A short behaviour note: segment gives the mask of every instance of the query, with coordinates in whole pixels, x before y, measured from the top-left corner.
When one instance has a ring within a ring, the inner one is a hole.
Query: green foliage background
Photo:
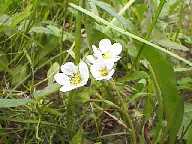
[[[0,7],[0,119],[0,143],[10,144],[14,143],[19,144],[43,143],[64,144],[119,144],[131,143],[136,144],[144,143],[191,144],[192,124],[192,106],[191,102],[192,94],[192,49],[192,2],[188,0],[90,0],[27,0],[23,1],[19,0],[0,0]],[[96,44],[103,38],[108,38],[114,42],[120,42],[123,46],[123,51],[121,59],[116,66],[116,72],[112,81],[95,81],[92,77],[86,86],[70,92],[64,93],[59,92],[59,85],[55,84],[53,77],[60,69],[60,65],[66,62],[71,61],[78,63],[80,59],[85,59],[86,55],[92,53],[91,45]]]

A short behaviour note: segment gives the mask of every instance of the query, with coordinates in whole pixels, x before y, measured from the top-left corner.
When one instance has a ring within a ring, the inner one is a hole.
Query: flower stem
[[[122,117],[126,123],[131,129],[131,143],[133,144],[137,144],[136,135],[135,129],[129,114],[128,111],[128,107],[122,97],[116,86],[114,81],[110,82],[112,83],[112,87],[116,90],[118,97],[119,102],[118,100],[118,102],[120,106],[120,113]]]
[[[76,18],[76,25],[75,40],[75,46],[74,50],[75,56],[75,62],[77,65],[80,61],[80,59],[81,55],[80,57],[81,42],[81,22],[82,14],[79,12],[78,11]],[[85,0],[80,0],[80,6],[84,5],[83,4],[83,1]]]

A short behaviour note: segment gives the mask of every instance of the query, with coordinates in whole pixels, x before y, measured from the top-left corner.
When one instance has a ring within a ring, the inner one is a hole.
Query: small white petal
[[[104,79],[109,80],[112,78],[112,77],[115,71],[113,68],[109,73],[107,77]]]
[[[98,63],[93,63],[95,64],[91,65],[90,70],[91,73],[94,78],[97,79],[99,76],[100,78],[99,70],[100,66],[98,65],[96,64]]]
[[[103,57],[102,56],[102,54],[100,50],[94,45],[92,45],[93,52],[94,54],[93,53],[94,57],[99,58]]]
[[[96,60],[96,58],[92,55],[88,55],[86,58],[86,62],[89,64],[93,64]]]
[[[62,86],[60,89],[60,91],[65,92],[67,92],[72,90],[76,87],[69,85],[64,85],[66,86]]]
[[[114,61],[106,61],[105,64],[107,67],[107,69],[111,70],[114,66]]]
[[[100,71],[95,71],[92,67],[91,72],[93,77],[97,80],[99,80],[99,79],[101,76],[99,72]]]
[[[116,55],[117,56],[118,54],[119,56],[122,51],[122,45],[119,43],[115,43],[112,45],[112,49],[110,50],[114,57]]]
[[[109,59],[104,59],[104,61],[114,63],[118,61],[118,59],[119,61],[121,57],[119,56],[115,56]]]
[[[95,64],[94,62],[92,66],[91,64],[91,69],[97,71],[102,67],[106,66],[105,65],[105,61],[102,61],[102,59],[97,59],[99,60],[95,61]]]
[[[102,39],[99,43],[99,50],[103,53],[110,50],[111,48],[111,41],[108,39]]]
[[[54,75],[54,78],[57,83],[61,85],[65,85],[69,83],[69,77],[62,73],[58,73]]]
[[[89,78],[89,72],[87,64],[85,62],[81,61],[79,65],[79,69],[80,75],[82,79],[83,82],[87,82]]]
[[[61,70],[64,74],[69,75],[71,75],[77,72],[78,69],[76,65],[75,67],[75,64],[71,62],[69,62],[65,63],[65,64],[61,66]]]
[[[105,79],[101,76],[99,76],[94,79],[98,80],[102,80]]]

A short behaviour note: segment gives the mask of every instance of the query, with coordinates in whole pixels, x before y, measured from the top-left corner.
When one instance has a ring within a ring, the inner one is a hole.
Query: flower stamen
[[[81,77],[79,72],[75,73],[70,77],[70,82],[71,84],[76,86],[77,85],[81,82]]]
[[[99,71],[102,77],[103,76],[107,76],[109,73],[107,67],[104,67],[99,70]]]

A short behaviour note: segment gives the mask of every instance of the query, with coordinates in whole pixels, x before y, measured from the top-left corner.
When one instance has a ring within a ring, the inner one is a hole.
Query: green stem
[[[131,129],[131,140],[132,144],[137,144],[136,135],[135,129],[131,119],[128,112],[128,107],[122,97],[120,93],[116,87],[115,83],[116,82],[112,81],[112,85],[113,87],[116,91],[119,99],[117,100],[119,100],[120,108],[120,113],[122,117],[127,124]]]
[[[64,10],[61,12],[65,14],[64,15],[63,25],[61,29],[62,34],[61,32],[60,45],[60,49],[59,50],[61,54],[63,50],[62,47],[63,49],[63,40],[64,34],[65,28],[64,30],[65,26],[65,23],[67,14],[68,4],[68,0],[66,0],[63,2],[64,8],[63,6]],[[61,63],[64,61],[62,61],[64,57],[60,57],[60,61]]]
[[[76,25],[75,40],[75,46],[74,50],[75,56],[75,62],[77,65],[80,61],[80,56],[81,42],[81,20],[82,16],[80,12],[78,12],[76,18]],[[80,0],[80,6],[84,5],[83,4],[83,0]]]

